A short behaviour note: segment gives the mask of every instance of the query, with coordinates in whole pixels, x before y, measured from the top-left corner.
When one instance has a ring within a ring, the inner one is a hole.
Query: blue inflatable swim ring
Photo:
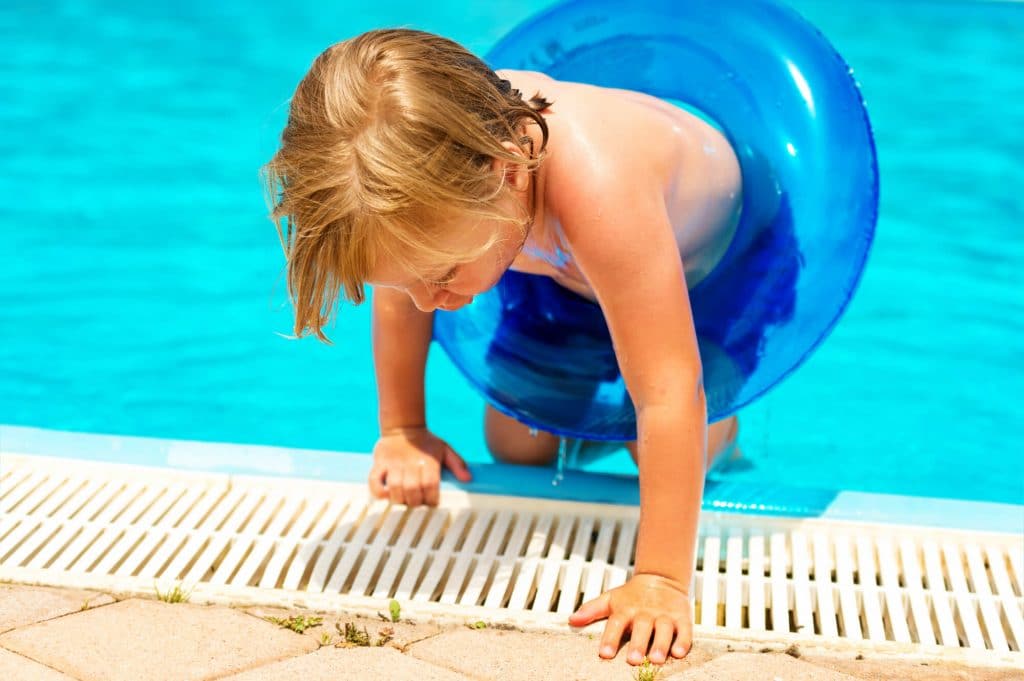
[[[722,419],[761,395],[794,370],[826,337],[848,304],[862,272],[875,229],[878,204],[877,162],[869,121],[853,73],[825,38],[795,12],[770,0],[647,0],[632,4],[609,0],[581,0],[562,4],[533,17],[504,37],[486,57],[491,66],[541,71],[557,79],[640,91],[688,105],[705,115],[726,134],[741,162],[744,202],[736,236],[720,266],[689,292],[702,362],[709,421]],[[435,316],[435,337],[469,381],[499,410],[531,425],[565,436],[602,440],[627,440],[636,438],[636,420],[599,307],[544,278],[509,271],[499,285],[460,310]]]

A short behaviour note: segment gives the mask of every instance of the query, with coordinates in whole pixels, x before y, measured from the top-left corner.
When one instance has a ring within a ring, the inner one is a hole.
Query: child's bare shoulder
[[[732,237],[742,200],[739,162],[726,137],[716,128],[690,112],[652,96],[637,92],[555,80],[543,74],[523,71],[502,72],[528,98],[539,92],[553,105],[544,114],[550,130],[549,156],[545,162],[548,182],[545,191],[548,219],[560,224],[570,243],[581,237],[614,250],[621,247],[620,239],[645,239],[667,219],[685,265],[688,283],[697,283],[717,263]]]
[[[695,203],[735,194],[739,180],[739,166],[725,136],[697,116],[665,101],[643,93],[557,80],[536,72],[510,70],[499,72],[528,98],[539,92],[552,103],[545,116],[550,132],[548,165],[551,176],[574,180],[569,186],[584,183],[598,193],[605,191],[604,182],[613,183],[627,177],[633,187],[647,185],[661,193],[666,202]]]
[[[686,124],[683,111],[653,97],[639,93],[565,81],[559,81],[539,72],[507,70],[498,72],[527,98],[539,93],[552,104],[545,114],[551,133],[549,148],[552,157],[561,156],[554,163],[571,159],[587,158],[592,169],[595,161],[605,161],[621,168],[634,161],[651,171],[669,171],[664,162],[671,161],[673,144],[665,142],[679,138]]]

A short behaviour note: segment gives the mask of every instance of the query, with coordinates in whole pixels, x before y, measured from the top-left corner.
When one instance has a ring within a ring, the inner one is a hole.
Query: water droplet
[[[567,438],[561,437],[559,440],[559,444],[555,475],[552,481],[552,486],[557,486],[563,481],[566,461],[567,457]]]

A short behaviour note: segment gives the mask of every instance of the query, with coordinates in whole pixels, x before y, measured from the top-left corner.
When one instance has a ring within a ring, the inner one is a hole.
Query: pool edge
[[[0,458],[6,453],[58,457],[97,462],[171,468],[196,472],[244,475],[270,475],[354,483],[364,483],[370,470],[370,457],[366,454],[269,446],[98,434],[0,424]],[[779,485],[730,482],[711,476],[705,486],[703,510],[888,524],[919,526],[1024,535],[1024,504],[909,496],[853,491],[813,489]],[[463,485],[446,476],[441,487],[481,494],[534,497],[567,501],[629,505],[639,504],[639,492],[635,477],[569,470],[559,485],[552,484],[552,470],[495,463],[472,465],[473,481]]]

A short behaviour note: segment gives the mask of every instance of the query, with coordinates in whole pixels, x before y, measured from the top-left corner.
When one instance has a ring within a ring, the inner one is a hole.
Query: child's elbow
[[[647,410],[665,408],[670,410],[687,409],[693,407],[704,408],[706,404],[702,373],[698,370],[692,371],[685,371],[676,373],[669,378],[664,378],[642,391],[633,398],[638,415]]]

